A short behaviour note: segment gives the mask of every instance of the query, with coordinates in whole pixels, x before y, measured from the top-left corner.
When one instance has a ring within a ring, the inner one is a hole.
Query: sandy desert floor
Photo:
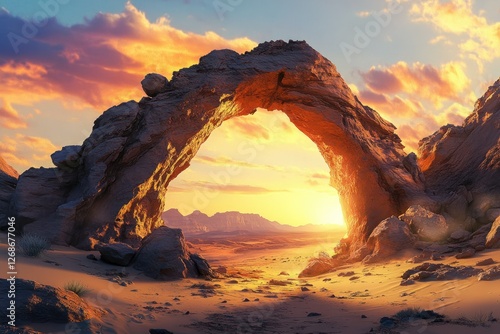
[[[299,272],[306,266],[308,259],[322,251],[329,251],[343,234],[339,232],[324,233],[276,235],[263,238],[237,237],[230,241],[214,239],[206,240],[188,239],[193,250],[201,253],[216,268],[223,266],[227,271],[224,277],[210,281],[193,279],[170,282],[161,282],[150,279],[132,268],[122,268],[85,258],[91,253],[99,256],[98,252],[86,252],[72,248],[56,246],[37,259],[18,255],[18,277],[62,288],[69,281],[79,281],[91,289],[84,299],[108,312],[102,319],[102,333],[148,333],[149,328],[164,328],[176,334],[188,333],[367,333],[378,327],[380,318],[409,307],[420,307],[433,310],[452,318],[464,317],[479,321],[491,312],[496,317],[500,317],[500,281],[479,281],[474,277],[462,280],[421,282],[408,286],[400,286],[402,272],[416,265],[403,260],[371,265],[347,265],[331,273],[308,279],[297,278]],[[399,333],[500,333],[500,322],[487,322],[488,327],[471,327],[447,324],[429,326],[417,320]],[[450,258],[439,261],[448,264],[458,261],[464,265],[473,265],[479,260],[487,258],[500,259],[500,250],[479,252],[475,257],[462,260]],[[67,326],[50,324],[33,324],[32,328],[48,333],[65,333]],[[6,263],[6,246],[3,240],[0,251],[2,263]],[[351,270],[355,275],[338,276]]]

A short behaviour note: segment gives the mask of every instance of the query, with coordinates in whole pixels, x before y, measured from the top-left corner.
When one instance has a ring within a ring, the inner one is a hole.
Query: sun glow
[[[345,226],[337,191],[329,185],[329,169],[314,143],[295,127],[283,112],[259,109],[254,115],[241,117],[229,120],[213,132],[210,137],[202,146],[188,169],[170,183],[166,201],[167,205],[165,209],[176,208],[185,215],[197,209],[211,216],[217,212],[234,211],[245,213],[256,213],[268,219],[295,226],[313,224]]]

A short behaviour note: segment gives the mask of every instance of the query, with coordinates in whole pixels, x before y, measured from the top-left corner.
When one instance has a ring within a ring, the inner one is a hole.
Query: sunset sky
[[[80,144],[89,134],[95,119],[110,106],[132,99],[139,100],[144,94],[139,83],[146,73],[157,72],[170,78],[173,71],[197,63],[199,57],[214,49],[230,48],[240,52],[250,50],[260,42],[279,39],[304,40],[334,63],[343,77],[363,103],[374,108],[384,117],[395,124],[408,152],[416,150],[418,141],[447,123],[460,124],[472,110],[475,101],[500,74],[500,6],[497,0],[454,0],[392,1],[374,0],[344,1],[314,0],[166,0],[160,1],[86,0],[0,1],[0,155],[21,173],[31,166],[51,167],[50,154],[65,145]],[[293,127],[284,114],[262,110],[254,115],[228,121],[204,144],[190,167],[173,182],[168,195],[169,207],[179,207],[184,214],[197,209],[209,214],[231,210],[258,213],[270,219],[295,225],[311,223],[342,223],[337,194],[328,184],[328,168],[312,142]],[[228,165],[241,167],[240,171],[221,186],[218,176],[223,175]],[[237,149],[243,144],[257,147],[256,156],[245,156]],[[215,188],[218,192],[208,200],[202,193]]]

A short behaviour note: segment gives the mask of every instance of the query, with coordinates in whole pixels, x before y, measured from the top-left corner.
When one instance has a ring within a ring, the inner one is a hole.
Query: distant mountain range
[[[214,214],[213,216],[209,216],[197,210],[187,216],[183,216],[177,209],[171,209],[162,213],[162,217],[166,226],[174,228],[181,228],[185,235],[194,235],[205,234],[213,232],[224,233],[235,233],[240,232],[256,234],[258,233],[315,231],[319,229],[334,229],[332,226],[310,224],[296,227],[279,223],[275,221],[271,221],[257,214],[242,213],[234,211]]]

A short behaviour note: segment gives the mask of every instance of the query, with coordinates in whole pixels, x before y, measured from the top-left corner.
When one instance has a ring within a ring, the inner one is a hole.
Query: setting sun
[[[310,224],[333,224],[343,226],[344,222],[337,191],[329,185],[329,169],[315,144],[294,126],[282,111],[268,111],[260,108],[255,114],[228,120],[215,130],[201,148],[193,160],[189,168],[172,181],[167,192],[166,209],[176,208],[185,215],[197,210],[213,216],[216,212],[235,211],[246,213],[257,213],[268,219],[295,226]],[[239,168],[236,173],[226,173],[231,167]],[[225,172],[229,177],[223,177]],[[203,195],[210,192],[208,197]]]

